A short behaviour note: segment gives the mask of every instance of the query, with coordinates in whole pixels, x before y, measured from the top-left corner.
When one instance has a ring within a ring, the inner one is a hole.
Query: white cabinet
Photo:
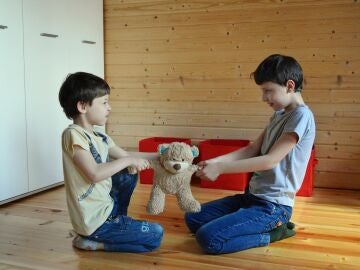
[[[1,127],[0,138],[1,145],[0,166],[0,201],[23,193],[28,192],[27,165],[26,127],[24,77],[23,54],[22,4],[22,0],[15,0],[11,1],[5,0],[0,0],[0,93],[1,97],[0,102]]]
[[[72,18],[68,20],[69,24],[72,29],[70,39],[71,46],[70,47],[70,53],[73,57],[70,60],[71,72],[82,71],[88,72],[103,77],[104,75],[104,54],[98,54],[99,51],[104,52],[103,43],[103,2],[96,0],[78,0],[76,1],[70,1],[69,11],[70,11],[69,17]],[[80,14],[79,10],[82,11]]]
[[[47,0],[28,0],[23,2],[24,34],[25,76],[27,127],[28,155],[29,187],[30,191],[34,190],[59,182],[63,181],[61,149],[61,132],[66,127],[67,122],[58,101],[58,96],[59,88],[66,75],[69,71],[68,64],[69,55],[68,51],[67,28],[67,1]]]
[[[103,30],[103,4],[101,0],[10,0],[0,0],[0,71],[1,101],[0,112],[2,113],[0,139],[3,143],[1,147],[0,168],[0,204],[9,200],[13,197],[25,195],[63,182],[61,147],[61,134],[63,130],[69,123],[59,104],[58,97],[59,89],[67,74],[78,71],[90,72],[103,77],[104,73]]]

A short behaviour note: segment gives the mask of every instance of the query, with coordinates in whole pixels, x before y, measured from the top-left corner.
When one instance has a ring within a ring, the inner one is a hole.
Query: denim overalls
[[[111,213],[106,221],[92,234],[84,237],[94,241],[104,243],[104,249],[107,251],[113,251],[134,252],[134,253],[151,251],[159,247],[163,236],[163,229],[159,224],[133,219],[127,215],[127,211],[132,194],[137,182],[137,175],[132,175],[128,173],[127,169],[125,169],[112,176],[112,187],[110,194],[114,202],[114,206]],[[101,157],[93,144],[89,135],[85,133],[88,140],[91,153],[97,163],[102,163]],[[101,137],[104,143],[108,145],[107,137],[97,131],[95,135]],[[109,156],[106,160],[109,161]]]

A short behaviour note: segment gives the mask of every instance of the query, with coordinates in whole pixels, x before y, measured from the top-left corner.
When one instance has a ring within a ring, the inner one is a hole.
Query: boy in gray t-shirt
[[[293,133],[298,139],[294,147],[272,168],[266,170],[254,172],[253,176],[249,184],[250,193],[256,196],[269,201],[293,207],[296,193],[300,188],[305,174],[315,136],[315,124],[313,115],[309,108],[305,105],[300,105],[287,113],[283,110],[275,112],[268,125],[265,130],[265,134],[260,153],[263,156],[267,154],[281,135],[285,133]]]
[[[263,101],[273,108],[275,112],[269,123],[257,139],[248,146],[228,154],[198,163],[203,168],[196,174],[201,178],[206,180],[215,181],[220,174],[246,172],[254,172],[248,188],[245,194],[237,194],[203,204],[200,213],[186,213],[185,221],[191,232],[196,233],[196,239],[206,253],[215,254],[228,253],[265,245],[295,235],[293,223],[289,222],[296,193],[301,186],[310,156],[315,137],[315,122],[312,112],[305,104],[301,95],[303,80],[302,68],[294,58],[281,55],[271,55],[263,60],[252,75],[261,89]]]

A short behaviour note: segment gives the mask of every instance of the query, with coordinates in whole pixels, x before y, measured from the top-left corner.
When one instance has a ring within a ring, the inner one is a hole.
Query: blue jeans
[[[127,215],[127,210],[129,205],[130,199],[137,182],[137,175],[132,175],[127,172],[127,168],[112,176],[112,189],[110,194],[114,201],[114,206],[110,215],[106,221],[92,234],[84,238],[103,243],[105,251],[112,251],[133,252],[135,253],[151,251],[159,247],[163,236],[163,229],[158,223],[151,223],[146,221],[133,219]]]
[[[196,233],[196,238],[203,251],[210,254],[219,254],[235,252],[255,247],[265,246],[269,244],[270,240],[270,236],[268,232],[276,228],[278,222],[287,223],[290,219],[292,212],[292,207],[282,205],[261,199],[249,193],[245,193],[227,197],[206,203],[202,205],[201,212],[197,213],[185,213],[185,222],[192,233]]]

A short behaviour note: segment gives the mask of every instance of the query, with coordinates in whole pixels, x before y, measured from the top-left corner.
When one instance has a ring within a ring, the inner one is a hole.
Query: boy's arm
[[[136,152],[128,152],[116,145],[110,148],[109,149],[109,156],[113,159],[117,159],[125,157],[131,157],[147,159],[151,160],[158,159],[159,156],[158,153]]]
[[[119,171],[125,168],[130,166],[134,166],[138,171],[145,169],[149,167],[148,161],[144,159],[127,156],[122,157],[109,162],[97,164],[89,151],[85,150],[79,146],[74,145],[74,154],[73,158],[74,162],[82,172],[86,176],[88,180],[94,183],[101,181],[110,177]]]
[[[263,130],[256,140],[251,143],[247,146],[239,149],[233,152],[211,159],[207,160],[206,163],[223,162],[229,162],[254,157],[259,155],[263,140],[265,132],[265,130]]]
[[[223,162],[219,162],[209,163],[197,174],[200,178],[206,179],[214,181],[220,174],[226,173],[230,173],[249,172],[267,170],[272,168],[282,160],[297,143],[298,137],[295,132],[282,134],[275,144],[274,144],[266,155],[258,156],[240,160],[228,162],[228,161]]]
[[[135,157],[142,158],[150,160],[155,160],[159,159],[159,154],[156,152],[128,152],[129,156]]]
[[[128,152],[123,149],[120,147],[116,145],[115,145],[109,148],[109,154],[110,158],[114,159],[118,159],[129,156]]]

